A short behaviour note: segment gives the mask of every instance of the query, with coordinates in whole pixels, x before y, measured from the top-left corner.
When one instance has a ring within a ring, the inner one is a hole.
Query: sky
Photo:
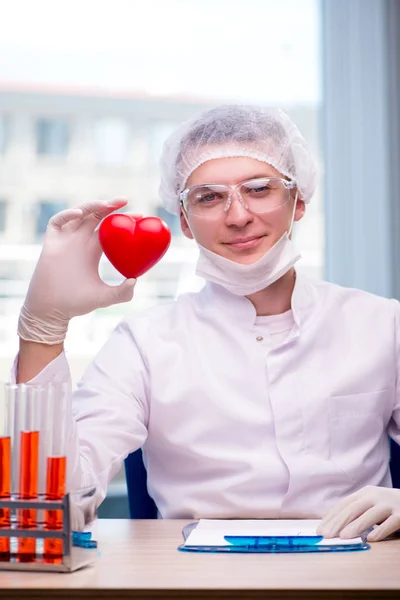
[[[93,88],[103,88],[113,91],[127,91],[158,95],[184,95],[252,101],[264,101],[284,104],[319,102],[321,94],[319,0],[33,0],[0,0],[0,82]]]

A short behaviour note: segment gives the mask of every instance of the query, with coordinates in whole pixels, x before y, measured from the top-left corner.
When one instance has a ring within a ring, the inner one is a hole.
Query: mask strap
[[[289,237],[292,233],[294,222],[294,218],[296,210],[298,197],[298,190],[296,190],[296,192],[294,206],[291,221],[288,233]]]
[[[196,239],[190,225],[188,216],[183,206],[184,205],[181,205],[181,209],[184,216],[184,218],[190,231],[192,235],[194,240],[196,241]]]

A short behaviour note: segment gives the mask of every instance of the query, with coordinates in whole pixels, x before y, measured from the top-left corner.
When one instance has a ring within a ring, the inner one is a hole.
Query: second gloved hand
[[[337,503],[325,516],[321,521],[317,529],[317,534],[329,538],[339,536],[343,538],[349,538],[358,537],[373,526],[373,530],[367,535],[367,541],[380,541],[400,529],[400,490],[373,486],[366,486]]]
[[[118,286],[109,286],[101,280],[98,270],[102,250],[98,239],[97,226],[104,217],[125,205],[127,200],[115,200],[111,202],[93,201],[76,208],[68,209],[57,214],[50,219],[46,232],[42,251],[31,280],[25,301],[21,311],[18,323],[18,336],[24,340],[49,344],[57,344],[64,341],[70,318],[89,313],[98,308],[129,301],[133,296],[133,290],[136,280],[132,279],[126,280]]]

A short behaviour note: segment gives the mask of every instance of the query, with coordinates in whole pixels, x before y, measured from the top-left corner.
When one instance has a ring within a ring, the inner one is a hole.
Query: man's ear
[[[300,221],[303,217],[305,213],[306,207],[305,202],[299,197],[296,204],[296,208],[294,217],[294,221]]]
[[[182,231],[185,236],[190,239],[193,239],[193,236],[187,222],[186,217],[182,209],[181,208],[179,217],[180,219],[180,223]]]

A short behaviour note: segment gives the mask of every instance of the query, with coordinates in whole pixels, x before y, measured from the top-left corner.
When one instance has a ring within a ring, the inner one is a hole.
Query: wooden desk
[[[130,598],[141,599],[175,598],[186,599],[239,598],[298,599],[305,600],[316,598],[350,600],[358,598],[400,598],[400,539],[376,544],[367,552],[287,555],[200,554],[179,552],[176,547],[182,542],[181,529],[188,521],[175,520],[155,521],[99,520],[97,525],[100,556],[97,565],[69,574],[13,572],[0,571],[0,598],[56,599],[60,598],[93,599],[111,598],[115,600]]]

